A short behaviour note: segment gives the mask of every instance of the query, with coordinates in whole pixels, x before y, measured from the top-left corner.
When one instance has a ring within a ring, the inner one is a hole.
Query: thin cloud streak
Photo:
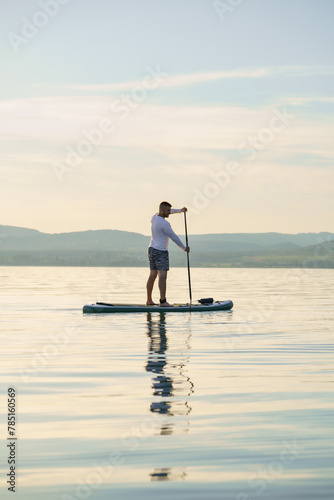
[[[50,97],[41,99],[17,100],[8,107],[6,102],[0,104],[0,140],[35,140],[64,145],[86,140],[85,132],[96,128],[101,118],[107,117],[118,124],[112,134],[106,134],[103,139],[103,146],[132,148],[133,147],[151,149],[162,148],[203,150],[207,149],[224,150],[236,150],[239,144],[246,141],[249,136],[257,135],[262,128],[268,125],[275,109],[271,107],[249,108],[222,106],[155,106],[144,104],[124,121],[117,122],[118,117],[113,115],[107,100],[96,99],[95,107],[92,98],[84,97],[76,97],[71,100],[67,97],[62,99]],[[312,120],[300,117],[289,126],[289,131],[276,135],[274,140],[268,147],[269,151],[277,148],[317,154],[327,158],[332,148],[332,138],[334,134],[334,125],[318,118]]]
[[[313,97],[284,97],[280,99],[280,103],[283,105],[296,106],[302,106],[306,104],[317,103],[319,103],[334,104],[334,97],[319,97],[315,96]]]
[[[243,68],[232,70],[209,72],[193,73],[181,75],[171,75],[167,74],[159,85],[159,88],[173,88],[190,86],[203,83],[207,83],[215,81],[233,79],[253,79],[278,76],[278,75],[290,77],[329,75],[334,74],[334,67],[304,66],[277,66],[279,67],[255,68]],[[137,86],[142,84],[142,80],[135,80],[109,84],[69,84],[53,87],[58,89],[87,92],[114,92],[133,89]],[[44,87],[46,84],[35,84],[32,88]],[[162,72],[164,68],[159,68]]]

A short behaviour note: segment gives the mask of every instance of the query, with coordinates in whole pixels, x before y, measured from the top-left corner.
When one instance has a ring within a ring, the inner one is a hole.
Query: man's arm
[[[168,222],[166,220],[166,223],[164,229],[166,235],[178,246],[183,250],[186,251],[186,247],[182,242],[180,239],[173,230]]]
[[[181,213],[185,212],[188,210],[186,209],[188,208],[184,207],[181,209],[171,209],[170,214]]]

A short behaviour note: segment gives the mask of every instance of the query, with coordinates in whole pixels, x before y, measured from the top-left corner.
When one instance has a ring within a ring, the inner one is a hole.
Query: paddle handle
[[[192,297],[191,284],[190,269],[189,252],[187,252],[187,259],[188,277],[189,290],[190,304],[190,308],[191,310]],[[186,216],[186,212],[184,212],[185,230],[186,244],[187,248],[189,246],[188,241],[187,223]]]

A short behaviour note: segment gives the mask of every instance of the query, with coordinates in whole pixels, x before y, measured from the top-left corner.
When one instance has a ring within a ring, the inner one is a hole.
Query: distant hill
[[[150,238],[139,233],[115,230],[94,230],[75,232],[50,234],[31,229],[0,225],[0,265],[14,265],[127,266],[147,265],[146,253]],[[334,240],[334,233],[325,232],[316,233],[285,234],[273,233],[245,233],[189,235],[192,265],[200,267],[225,266],[257,267],[300,266],[308,260],[309,264],[316,257],[319,267],[334,267],[334,256],[330,245],[319,253],[320,243]],[[171,241],[170,246],[172,265],[177,266],[185,265],[184,255]]]
[[[118,250],[134,250],[146,248],[149,242],[149,237],[137,233],[115,230],[92,230],[77,232],[49,234],[30,229],[7,226],[0,226],[0,250],[34,250],[38,251],[47,250],[61,250],[65,251],[72,250],[109,250],[113,251]]]
[[[271,233],[234,233],[230,234],[226,233],[221,234],[191,235],[191,246],[200,251],[208,251],[209,247],[213,250],[219,250],[226,251],[233,250],[237,251],[262,249],[267,248],[273,248],[288,249],[294,247],[296,248],[301,247],[301,248],[315,245],[322,241],[334,240],[334,233],[325,232],[319,233],[281,234],[281,233],[269,232]]]
[[[115,230],[92,230],[76,232],[48,234],[32,229],[0,225],[0,249],[7,250],[53,250],[57,249],[68,250],[126,250],[141,251],[147,247],[151,238],[140,233]],[[287,248],[305,247],[315,245],[322,241],[334,240],[334,233],[324,232],[320,233],[280,234],[282,233],[233,233],[194,235],[189,235],[192,251],[239,251],[276,248],[282,249]],[[170,251],[177,250],[176,246],[170,243]]]

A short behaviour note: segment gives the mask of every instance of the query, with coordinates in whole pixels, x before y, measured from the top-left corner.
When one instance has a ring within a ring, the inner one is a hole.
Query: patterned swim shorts
[[[169,255],[167,249],[166,251],[162,251],[149,246],[148,250],[148,254],[150,269],[153,270],[164,270],[168,271],[169,269]]]

